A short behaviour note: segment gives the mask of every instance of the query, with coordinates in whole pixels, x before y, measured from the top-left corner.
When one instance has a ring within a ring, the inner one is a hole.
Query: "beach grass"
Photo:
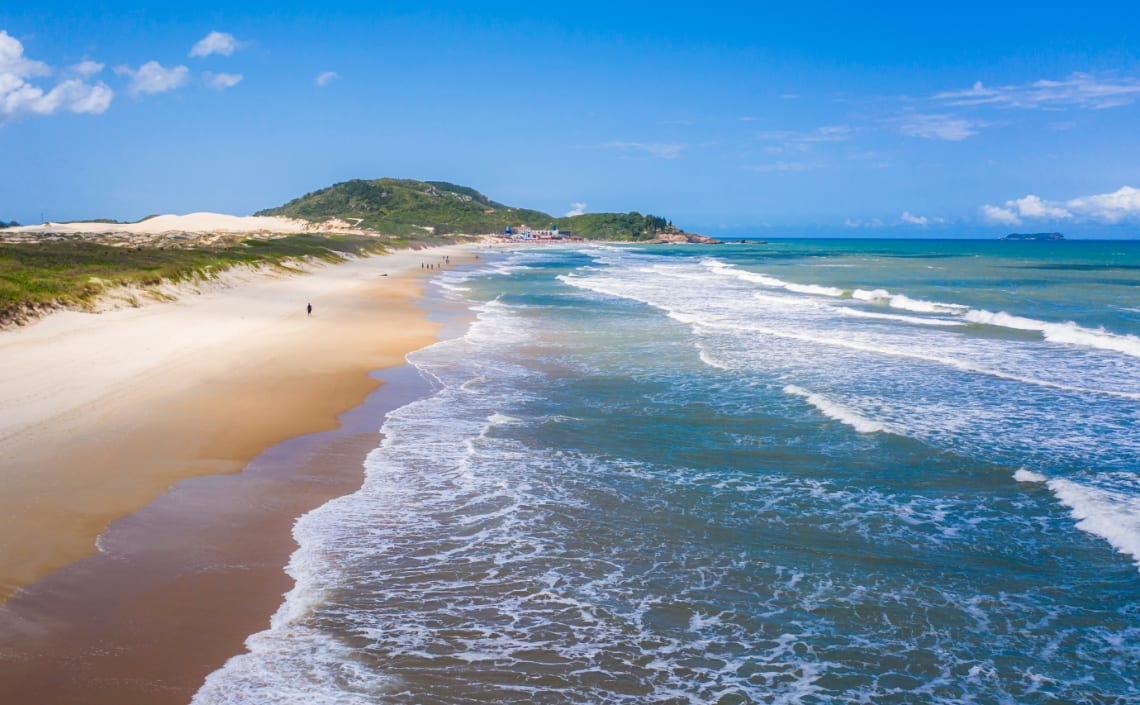
[[[313,259],[328,262],[343,261],[346,257],[383,253],[392,243],[367,235],[303,233],[278,237],[244,239],[221,245],[153,246],[115,246],[79,240],[26,243],[0,243],[0,326],[23,322],[44,312],[59,308],[89,308],[103,294],[116,287],[153,288],[164,283],[211,279],[233,266],[287,266],[289,262]]]

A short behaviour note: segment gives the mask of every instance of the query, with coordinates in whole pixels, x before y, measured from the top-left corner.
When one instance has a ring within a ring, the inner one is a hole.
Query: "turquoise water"
[[[210,677],[195,703],[1100,703],[1140,700],[1140,242],[1011,243],[958,241],[781,241],[763,245],[656,247],[581,246],[488,253],[482,268],[447,272],[436,280],[437,295],[472,306],[477,320],[461,335],[410,355],[434,391],[382,420],[385,442],[367,458],[365,487],[302,518],[290,572],[298,581],[268,630],[250,637],[250,651]]]

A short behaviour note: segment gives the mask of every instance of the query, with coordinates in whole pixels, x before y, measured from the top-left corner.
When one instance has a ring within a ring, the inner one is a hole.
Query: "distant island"
[[[1055,232],[1049,233],[1014,233],[1003,236],[1000,240],[1007,241],[1059,241],[1066,240],[1061,233]]]

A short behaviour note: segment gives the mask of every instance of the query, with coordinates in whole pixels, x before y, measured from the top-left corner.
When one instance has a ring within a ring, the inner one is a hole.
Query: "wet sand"
[[[247,635],[265,628],[293,582],[283,569],[296,545],[289,532],[296,517],[332,498],[354,491],[363,482],[363,457],[381,441],[377,430],[384,413],[425,393],[426,385],[411,367],[401,367],[380,374],[384,384],[363,405],[341,416],[342,429],[294,438],[264,452],[240,474],[201,477],[185,480],[143,509],[114,523],[101,539],[103,552],[71,565],[38,582],[0,608],[0,685],[11,702],[102,705],[187,704],[206,676],[242,650]]]

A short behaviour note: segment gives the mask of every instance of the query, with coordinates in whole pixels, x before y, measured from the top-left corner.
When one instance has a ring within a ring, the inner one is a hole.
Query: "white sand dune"
[[[256,233],[261,232],[284,233],[302,232],[316,229],[329,230],[324,224],[316,225],[303,220],[268,216],[237,216],[207,212],[197,212],[184,215],[161,215],[135,223],[80,222],[56,223],[10,228],[8,232],[55,234],[73,234],[88,233],[95,234],[118,233],[145,234],[190,233]],[[344,229],[349,227],[349,223],[333,223],[333,229]]]

